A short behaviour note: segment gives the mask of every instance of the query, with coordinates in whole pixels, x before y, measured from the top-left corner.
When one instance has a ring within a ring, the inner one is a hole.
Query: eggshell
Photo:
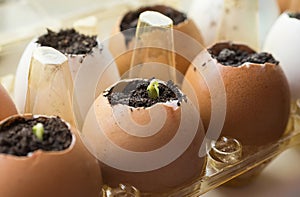
[[[283,12],[287,10],[292,11],[300,11],[300,4],[298,0],[277,0],[277,2],[281,12]]]
[[[97,74],[102,73],[102,78],[98,81],[93,81],[97,87],[97,92],[94,91],[92,96],[99,95],[101,91],[105,90],[108,86],[114,83],[119,79],[119,75],[117,67],[113,61],[112,57],[106,46],[102,46],[99,41],[98,46],[94,48],[91,54],[81,54],[77,55],[69,54],[65,54],[68,59],[71,74],[73,82],[77,80],[79,70],[81,69],[87,71],[92,75],[95,73]],[[24,113],[25,104],[28,84],[28,77],[29,71],[32,55],[36,48],[41,47],[36,42],[37,39],[35,37],[28,45],[24,51],[20,60],[16,73],[16,79],[14,89],[14,96],[17,108],[19,109],[20,113]],[[80,109],[84,115],[88,108],[86,110]],[[86,98],[79,98],[80,101]],[[95,86],[88,86],[92,88]],[[81,96],[84,97],[84,95]]]
[[[72,143],[68,149],[61,151],[51,151],[47,152],[40,150],[34,152],[29,156],[21,157],[4,154],[0,154],[0,172],[1,176],[0,181],[0,196],[11,197],[27,196],[34,197],[51,197],[55,196],[59,197],[74,196],[72,197],[93,196],[99,196],[100,192],[101,192],[102,180],[100,168],[96,159],[86,150],[74,128],[70,128],[73,135]],[[18,119],[19,116],[14,116],[2,121],[0,124],[3,125]],[[30,119],[37,116],[27,115],[21,116]]]
[[[221,135],[235,138],[240,141],[243,145],[264,145],[268,143],[273,142],[281,137],[285,130],[289,114],[290,96],[287,80],[280,66],[268,63],[260,64],[246,63],[238,67],[224,66],[213,59],[222,77],[224,86],[226,91],[226,101],[227,105],[225,121]],[[204,123],[205,128],[208,128],[211,117],[211,95],[203,76],[191,65],[186,75],[186,80],[192,85],[197,97],[201,117]],[[202,51],[197,57],[193,63],[195,65],[203,65],[207,60],[206,56],[210,56],[207,51]],[[229,43],[218,43],[213,46],[213,50],[220,50],[224,48],[228,48]],[[254,51],[245,45],[240,45],[236,44],[237,47],[249,51]],[[185,89],[183,85],[183,92]]]
[[[119,105],[111,106],[107,98],[101,94],[95,101],[87,116],[82,132],[82,138],[88,148],[100,161],[104,178],[104,182],[110,186],[116,186],[120,183],[128,183],[134,186],[138,189],[143,192],[157,193],[169,191],[189,182],[200,176],[203,172],[205,161],[205,156],[198,156],[199,149],[204,137],[204,130],[197,111],[189,102],[182,102],[180,106],[169,103],[159,103],[147,108],[133,108],[126,105]],[[120,84],[127,80],[121,80]]]
[[[0,83],[0,120],[2,120],[7,117],[18,113],[14,103],[9,95],[2,85]]]
[[[277,0],[277,2],[281,12],[283,12],[289,8],[290,0]]]
[[[121,18],[116,24],[114,28],[113,27],[112,38],[110,39],[109,48],[115,59],[117,65],[121,76],[130,69],[131,58],[133,54],[133,49],[135,45],[134,39],[133,37],[126,47],[125,39],[124,35],[120,31],[120,24],[122,20]],[[202,46],[203,42],[202,36],[200,30],[196,26],[193,20],[187,19],[185,21],[173,26],[174,30],[181,32],[185,34],[195,40],[195,42],[199,42]],[[184,75],[191,61],[180,55],[176,53],[175,58],[176,69],[180,71]],[[174,39],[174,48],[175,52],[178,51],[187,50],[189,46],[178,43],[176,45],[176,39]]]
[[[279,60],[283,70],[288,79],[291,93],[293,101],[300,98],[300,66],[299,68],[300,62],[300,58],[299,54],[300,46],[300,39],[298,35],[300,31],[300,20],[294,18],[290,18],[287,13],[283,13],[278,19],[273,26],[270,31],[265,41],[264,50],[273,54],[275,58]]]

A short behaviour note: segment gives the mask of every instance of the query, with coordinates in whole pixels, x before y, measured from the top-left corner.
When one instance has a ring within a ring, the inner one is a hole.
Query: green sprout
[[[149,97],[153,99],[155,99],[159,97],[159,87],[158,89],[159,84],[158,81],[157,81],[153,79],[150,83],[147,88],[148,94]]]
[[[32,127],[33,134],[41,141],[43,141],[44,127],[42,123],[38,123]]]

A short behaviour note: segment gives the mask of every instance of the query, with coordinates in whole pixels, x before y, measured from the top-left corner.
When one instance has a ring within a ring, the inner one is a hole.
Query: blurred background
[[[164,3],[170,4],[176,7],[180,7],[178,0],[162,1],[163,0],[158,1],[132,0],[128,1],[124,0],[53,0],[49,1],[45,0],[0,0],[0,75],[1,76],[15,72],[18,61],[27,43],[34,37],[44,32],[47,27],[55,30],[64,27],[71,27],[74,21],[84,18],[91,15],[97,17],[99,24],[99,34],[103,39],[109,35],[117,19],[128,10],[138,6],[147,4]],[[183,5],[189,5],[188,1]]]

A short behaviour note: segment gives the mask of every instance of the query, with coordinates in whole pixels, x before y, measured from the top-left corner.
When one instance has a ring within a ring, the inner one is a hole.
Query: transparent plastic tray
[[[247,183],[257,176],[266,166],[282,152],[290,148],[300,144],[300,130],[296,130],[290,132],[274,143],[259,147],[243,147],[243,154],[241,160],[233,164],[222,163],[212,158],[210,154],[207,155],[207,163],[205,169],[204,175],[201,176],[196,180],[182,187],[165,194],[153,194],[141,193],[133,186],[120,184],[119,188],[111,188],[108,186],[104,186],[103,191],[103,196],[107,197],[118,196],[178,196],[197,197],[225,183],[235,186],[243,185]]]

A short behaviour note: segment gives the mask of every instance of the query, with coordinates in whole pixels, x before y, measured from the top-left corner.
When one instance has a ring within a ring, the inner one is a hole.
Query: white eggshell
[[[81,128],[86,115],[90,107],[96,98],[108,87],[118,81],[120,77],[118,69],[113,57],[109,51],[107,46],[103,45],[101,49],[94,49],[93,53],[87,56],[83,59],[82,63],[77,62],[73,63],[81,66],[79,68],[76,72],[76,77],[73,82],[74,86],[74,110],[77,121],[77,127]],[[77,61],[69,57],[69,61],[70,67],[72,67],[70,61]]]
[[[74,111],[79,112],[76,114],[80,119],[84,117],[90,106],[94,100],[94,98],[109,86],[119,80],[119,73],[117,67],[114,62],[112,57],[106,47],[100,44],[94,48],[92,54],[82,55],[74,55],[70,54],[66,55],[70,69],[75,90],[74,91],[74,95],[76,103],[75,106],[78,108]],[[26,97],[28,86],[28,76],[33,52],[39,45],[35,42],[36,38],[29,43],[22,56],[19,63],[16,73],[16,80],[14,88],[14,93],[15,97],[16,105],[20,112],[20,113],[24,113],[25,107]],[[76,85],[81,86],[76,88]]]
[[[290,18],[287,13],[283,13],[278,19],[271,29],[266,39],[264,46],[264,51],[272,53],[275,58],[280,61],[280,65],[281,65],[288,80],[291,92],[292,99],[300,98],[300,57],[299,53],[300,49],[300,36],[299,38],[300,30],[300,20],[294,18]]]
[[[280,14],[280,11],[278,6],[274,0],[259,0],[259,22],[260,20],[259,27],[259,41],[261,46],[261,48],[263,44],[268,33],[268,32],[274,23],[277,19]]]
[[[28,83],[28,77],[30,64],[33,52],[37,47],[36,39],[33,39],[28,45],[25,49],[20,59],[19,64],[17,68],[16,73],[14,88],[14,99],[16,106],[18,109],[20,113],[24,113],[26,98]]]

